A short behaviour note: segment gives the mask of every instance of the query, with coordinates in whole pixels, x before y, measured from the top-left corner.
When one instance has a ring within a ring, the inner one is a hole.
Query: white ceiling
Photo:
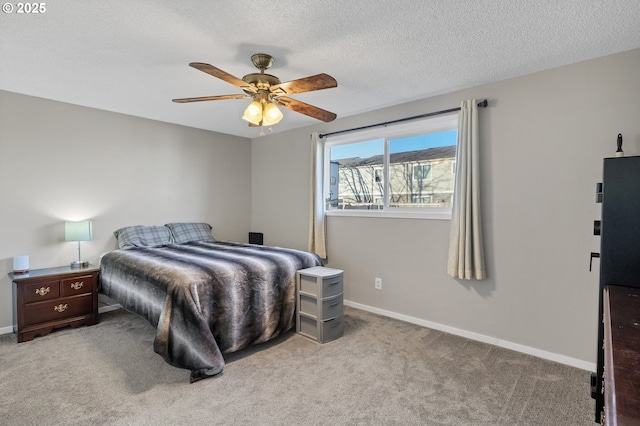
[[[323,72],[334,76],[339,87],[291,97],[336,113],[339,118],[640,47],[640,0],[547,0],[525,1],[503,0],[284,0],[269,1],[141,0],[58,0],[46,2],[46,12],[39,14],[0,13],[0,89],[4,90],[250,138],[257,137],[258,131],[240,118],[249,101],[245,99],[179,104],[170,101],[174,98],[243,93],[238,88],[187,66],[189,62],[206,62],[238,77],[257,71],[249,59],[253,53],[269,53],[276,59],[270,71],[284,82]],[[285,109],[283,121],[272,128],[274,132],[307,126],[318,121]]]

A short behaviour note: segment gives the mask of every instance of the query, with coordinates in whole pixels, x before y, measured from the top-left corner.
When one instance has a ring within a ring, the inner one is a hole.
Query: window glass
[[[383,159],[384,149],[384,139],[368,141],[335,146],[330,148],[330,190],[328,196],[328,208],[349,209],[364,209],[368,210],[382,208],[384,197]]]
[[[433,133],[389,140],[389,150],[390,154],[389,163],[389,208],[442,207],[451,207],[454,185],[454,175],[450,172],[455,162],[457,130]]]
[[[327,212],[331,213],[349,215],[446,219],[450,218],[455,182],[455,164],[457,136],[457,113],[388,127],[367,129],[362,131],[329,138],[325,143],[324,187]]]

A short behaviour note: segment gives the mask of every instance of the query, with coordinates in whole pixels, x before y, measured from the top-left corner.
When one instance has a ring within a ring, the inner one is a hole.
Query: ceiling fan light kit
[[[283,83],[276,77],[263,72],[273,65],[273,59],[269,54],[258,53],[251,56],[252,63],[261,72],[248,74],[240,79],[213,66],[205,63],[195,62],[188,64],[192,67],[236,86],[243,90],[245,94],[224,95],[173,99],[173,102],[186,103],[214,100],[253,98],[251,102],[244,112],[242,118],[249,122],[249,126],[268,126],[279,123],[284,116],[277,105],[325,122],[330,122],[336,118],[336,114],[285,96],[295,94],[337,87],[337,81],[332,77],[326,74],[319,74]]]
[[[270,99],[267,91],[263,89],[259,89],[257,93],[253,96],[254,100],[252,101],[244,112],[243,119],[255,126],[269,126],[278,123],[283,117],[282,113]]]
[[[269,102],[264,105],[263,109],[262,120],[263,125],[267,125],[267,126],[279,123],[283,117],[282,113],[273,102]]]
[[[253,100],[249,105],[244,112],[243,119],[257,126],[259,125],[262,120],[262,106],[260,102]]]

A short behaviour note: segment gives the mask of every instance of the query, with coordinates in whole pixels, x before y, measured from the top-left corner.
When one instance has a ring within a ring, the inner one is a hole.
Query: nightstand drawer
[[[53,281],[46,281],[33,284],[24,285],[24,299],[25,303],[43,301],[60,297],[60,288],[58,279]]]
[[[303,293],[307,293],[311,295],[317,296],[319,290],[320,290],[323,298],[325,298],[337,295],[343,292],[343,282],[342,275],[324,278],[322,280],[322,288],[320,289],[318,287],[316,278],[311,276],[301,275],[300,278],[300,291]]]
[[[308,317],[303,315],[299,315],[298,322],[299,320],[299,332],[319,341],[320,337],[318,331],[318,320],[313,318]]]
[[[300,327],[299,332],[304,335],[318,341],[318,342],[323,343],[336,339],[342,336],[344,332],[344,321],[343,323],[344,316],[342,315],[330,320],[324,321],[319,321],[315,319],[300,315],[298,319]]]
[[[343,313],[343,300],[342,293],[339,294],[328,299],[325,299],[319,302],[316,298],[303,295],[300,295],[300,313],[307,314],[307,315],[316,316],[318,312],[318,308],[317,304],[321,303],[320,319],[321,318],[325,320],[336,317]]]
[[[24,309],[25,315],[25,325],[31,325],[60,319],[61,320],[76,316],[91,314],[93,305],[93,296],[90,292],[76,297],[64,298],[48,301],[29,304],[25,305]]]
[[[63,279],[61,282],[61,297],[71,296],[79,294],[89,293],[93,291],[92,275],[84,275],[86,276],[74,277],[76,278]]]
[[[327,321],[322,324],[322,341],[326,342],[337,339],[343,335],[344,329],[344,318],[342,315],[338,317]]]
[[[340,294],[343,292],[343,283],[342,274],[341,276],[324,278],[322,282],[322,297],[326,298]]]

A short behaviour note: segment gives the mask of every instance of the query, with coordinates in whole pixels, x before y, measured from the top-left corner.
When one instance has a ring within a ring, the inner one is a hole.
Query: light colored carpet
[[[152,349],[154,329],[139,317],[121,310],[101,314],[100,323],[95,326],[61,330],[29,342],[17,344],[14,335],[0,336],[0,424],[13,425],[381,425],[593,425],[593,401],[590,397],[589,372],[554,363],[523,354],[350,308],[345,308],[345,335],[338,340],[322,345],[291,332],[271,342],[226,356],[227,365],[222,376],[189,384],[189,372],[169,366]]]

